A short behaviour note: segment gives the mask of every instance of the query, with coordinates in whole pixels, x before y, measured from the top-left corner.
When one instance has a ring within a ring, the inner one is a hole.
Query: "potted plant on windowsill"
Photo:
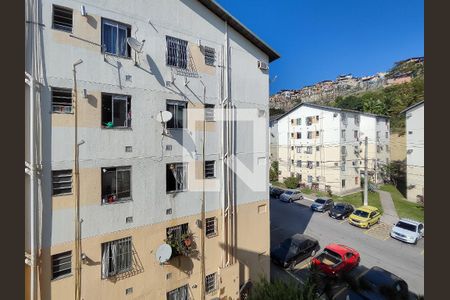
[[[191,256],[195,251],[196,245],[194,241],[194,237],[192,232],[189,231],[180,235],[179,235],[174,232],[170,233],[165,241],[168,244],[172,247],[173,251],[172,257],[173,256],[183,255],[186,256]]]

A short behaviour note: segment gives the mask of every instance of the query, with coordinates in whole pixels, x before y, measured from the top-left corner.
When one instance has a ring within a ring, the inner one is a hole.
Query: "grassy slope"
[[[407,218],[412,219],[423,222],[424,220],[424,208],[422,205],[412,202],[407,201],[402,195],[396,188],[395,186],[391,185],[383,185],[379,189],[390,193],[392,197],[395,207],[400,218]]]

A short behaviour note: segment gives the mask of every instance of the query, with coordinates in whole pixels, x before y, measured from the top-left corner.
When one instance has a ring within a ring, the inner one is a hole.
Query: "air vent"
[[[168,209],[166,209],[166,215],[168,215],[172,214],[172,209],[170,208]]]
[[[166,280],[167,280],[171,279],[172,275],[172,273],[167,273],[166,276]]]
[[[131,216],[127,217],[126,218],[126,223],[133,223],[133,217]]]
[[[166,151],[171,151],[172,149],[172,145],[166,145]]]
[[[408,149],[407,152],[407,154],[411,154],[413,151],[413,149]]]
[[[128,81],[132,81],[132,75],[125,75],[125,80]]]
[[[133,289],[131,286],[129,289],[128,287],[125,291],[125,294],[128,295],[133,293]]]
[[[132,152],[132,146],[125,146],[125,152]]]
[[[268,64],[262,61],[258,61],[258,68],[262,70],[269,70],[269,68]]]

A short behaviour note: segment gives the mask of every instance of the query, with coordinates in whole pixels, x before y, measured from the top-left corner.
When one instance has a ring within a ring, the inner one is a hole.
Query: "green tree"
[[[270,181],[278,181],[279,164],[278,161],[273,161],[270,168],[269,173]]]
[[[289,177],[284,180],[284,182],[285,186],[290,189],[293,189],[298,187],[299,185],[299,179],[296,177]]]

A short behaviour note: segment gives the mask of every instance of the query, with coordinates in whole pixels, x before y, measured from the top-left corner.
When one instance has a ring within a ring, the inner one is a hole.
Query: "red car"
[[[338,244],[330,244],[324,248],[324,250],[319,255],[313,258],[311,262],[311,266],[326,275],[334,277],[339,275],[345,272],[350,270],[359,265],[360,259],[360,254],[355,250],[351,248],[344,245]]]

